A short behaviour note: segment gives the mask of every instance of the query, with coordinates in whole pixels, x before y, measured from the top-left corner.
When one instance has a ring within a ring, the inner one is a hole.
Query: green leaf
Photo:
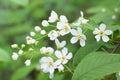
[[[93,52],[99,49],[104,43],[102,42],[96,42],[96,41],[93,35],[91,33],[93,32],[88,32],[87,34],[87,38],[88,38],[86,42],[86,45],[84,47],[80,47],[78,51],[76,53],[73,59],[73,64],[76,65],[87,55],[91,52]],[[92,36],[91,37],[91,35],[92,35]]]
[[[26,67],[26,66],[18,69],[13,75],[12,74],[11,80],[18,80],[22,79],[28,75],[35,67],[37,65],[32,65],[28,67]]]
[[[0,48],[0,61],[9,61],[10,57],[9,58],[8,52],[7,52],[4,50]]]
[[[103,52],[92,52],[92,53],[85,57],[79,64],[75,70],[73,75],[72,80],[92,80],[96,79],[101,78],[112,73],[119,72],[120,70],[120,55],[118,54],[110,54]]]
[[[28,5],[29,1],[30,0],[10,0],[17,4],[22,5],[20,6],[24,6]]]

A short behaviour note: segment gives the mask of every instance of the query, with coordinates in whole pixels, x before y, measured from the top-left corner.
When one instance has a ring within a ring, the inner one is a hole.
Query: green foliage
[[[31,65],[30,67],[24,67],[20,68],[16,71],[14,73],[11,78],[11,80],[20,80],[27,76],[35,67],[35,65]]]
[[[10,56],[9,56],[8,52],[7,52],[4,50],[0,48],[0,61],[4,61],[5,62],[10,60]]]
[[[12,52],[11,48],[10,47],[11,44],[18,43],[19,49],[21,45],[21,43],[26,43],[25,40],[25,36],[29,34],[30,31],[34,31],[34,26],[39,26],[47,31],[47,33],[52,30],[56,28],[56,26],[57,25],[53,23],[55,26],[51,26],[51,25],[46,28],[42,27],[41,22],[44,18],[47,20],[49,15],[52,10],[56,11],[58,14],[67,16],[69,24],[77,20],[80,15],[80,11],[81,9],[84,13],[84,17],[89,20],[87,24],[79,27],[83,28],[83,33],[87,36],[86,45],[85,47],[80,47],[79,42],[75,44],[70,44],[70,40],[72,36],[68,34],[68,35],[59,38],[62,42],[62,40],[66,40],[67,44],[66,46],[69,50],[69,51],[73,53],[73,57],[67,65],[65,65],[69,67],[65,67],[65,71],[60,73],[55,72],[54,77],[52,80],[70,80],[72,76],[72,80],[117,80],[115,79],[120,80],[120,76],[118,72],[120,71],[120,17],[120,0],[0,0],[0,54],[0,80],[9,80],[7,79],[16,80],[50,80],[49,78],[49,74],[45,73],[41,71],[32,71],[36,68],[36,63],[39,63],[39,59],[42,57],[39,52],[41,47],[44,46],[51,46],[55,48],[54,41],[50,41],[47,37],[47,35],[42,35],[38,32],[34,38],[38,40],[39,42],[37,46],[35,45],[31,45],[28,47],[23,48],[25,55],[20,55],[18,61],[11,61],[11,56]],[[97,42],[96,43],[95,37],[93,33],[94,28],[98,28],[100,23],[105,23],[107,27],[105,28],[112,30],[113,34],[109,36],[111,40],[107,43],[101,42],[103,41]],[[27,58],[31,58],[31,56],[35,58],[32,59],[32,65],[28,67],[25,67],[24,63]],[[32,48],[36,51],[31,52],[27,51],[30,47]],[[72,27],[76,27],[71,24],[70,25]],[[12,51],[17,52],[17,50]],[[30,77],[32,76],[33,78]]]
[[[72,80],[92,80],[96,79],[101,78],[106,75],[108,75],[112,73],[114,73],[120,71],[120,55],[115,54],[111,54],[104,52],[93,52],[87,56],[80,62],[75,70],[74,74],[73,75]]]

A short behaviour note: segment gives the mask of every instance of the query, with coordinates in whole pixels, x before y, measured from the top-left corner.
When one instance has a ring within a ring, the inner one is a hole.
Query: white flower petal
[[[77,35],[78,34],[77,30],[73,29],[70,30],[70,31],[72,35]]]
[[[101,31],[102,29],[104,31],[106,29],[106,25],[102,23],[102,25],[101,23],[99,27]]]
[[[82,34],[82,39],[86,40],[86,35]]]
[[[51,80],[54,76],[54,73],[50,73],[49,77]]]
[[[56,50],[55,52],[55,56],[58,58],[61,58],[62,57],[62,53],[60,51]]]
[[[61,43],[61,47],[64,47],[66,45],[66,41],[62,41]]]
[[[65,64],[69,61],[67,60],[65,60],[61,63],[64,64]]]
[[[105,33],[107,35],[111,35],[112,33],[112,31],[110,30],[106,30]]]
[[[81,28],[77,28],[78,33],[82,34],[80,33],[82,33],[82,29]]]
[[[98,28],[95,28],[94,32],[93,30],[93,34],[98,34],[99,32]]]
[[[63,36],[69,33],[69,30],[67,33],[65,30],[61,30],[60,33],[61,36]]]
[[[66,57],[67,59],[71,59],[73,55],[72,55],[71,51]]]
[[[80,40],[80,44],[82,47],[85,46],[85,40],[81,39]]]
[[[83,11],[80,11],[81,17],[85,16],[83,15]]]
[[[67,19],[66,16],[62,15],[61,15],[60,17],[60,21],[65,23],[69,21]]]
[[[95,37],[98,43],[99,40],[100,42],[100,35],[96,35]]]
[[[72,37],[70,41],[72,44],[76,43],[78,40],[78,38],[76,37]]]
[[[60,59],[54,62],[56,63],[53,63],[57,66],[61,64],[61,60]]]
[[[65,55],[67,54],[68,50],[68,49],[64,47],[62,50],[62,54]]]
[[[63,71],[64,70],[64,66],[63,65],[59,65],[58,67],[58,71]]]
[[[55,45],[60,44],[59,40],[57,39],[55,39],[55,44],[57,44]]]
[[[109,37],[105,35],[103,37],[102,35],[102,39],[104,42],[108,42],[109,41]]]
[[[57,22],[57,29],[61,30],[64,26],[65,25],[61,22]]]
[[[83,19],[82,22],[82,24],[85,24],[89,21],[87,19]]]

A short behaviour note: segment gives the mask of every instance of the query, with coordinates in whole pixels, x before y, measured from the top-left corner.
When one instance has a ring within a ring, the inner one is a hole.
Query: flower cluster
[[[50,46],[46,46],[40,47],[40,55],[42,55],[42,56],[39,61],[40,64],[39,65],[40,70],[41,70],[46,73],[50,73],[50,78],[53,78],[55,70],[62,71],[64,71],[65,67],[64,69],[65,66],[68,62],[73,56],[74,55],[70,52],[67,51],[70,50],[66,47],[64,46],[68,43],[65,40],[61,41],[60,42],[59,37],[62,37],[66,35],[71,34],[71,38],[69,42],[72,44],[79,42],[80,46],[83,47],[87,44],[86,43],[87,38],[84,32],[84,31],[81,26],[84,25],[88,24],[88,20],[84,18],[82,10],[80,13],[82,15],[79,18],[76,22],[72,23],[74,27],[72,27],[68,20],[66,16],[62,15],[60,16],[59,17],[55,11],[52,11],[48,19],[49,20],[43,20],[42,23],[41,23],[43,27],[35,26],[34,31],[30,32],[30,36],[26,36],[26,45],[22,44],[20,48],[19,48],[17,44],[14,44],[10,46],[13,48],[17,48],[18,50],[17,52],[13,52],[12,57],[13,60],[17,60],[20,55],[24,54],[24,52],[23,48],[27,45],[31,46],[28,49],[29,52],[33,52],[36,46],[39,47],[39,46],[36,45],[39,43],[39,39],[42,39],[44,37],[48,37],[49,39],[50,40],[54,42],[56,46],[56,48]],[[102,37],[103,42],[108,42],[110,40],[108,36],[112,34],[112,31],[110,30],[104,30],[106,29],[106,25],[102,23],[103,24],[100,24],[99,28],[95,28],[95,30],[93,30],[93,33],[95,36],[96,41],[99,42]],[[47,32],[44,28],[50,27],[49,25],[53,24],[54,23],[55,25],[56,23],[54,31],[53,29]],[[26,66],[30,66],[32,57],[31,59],[26,59],[26,61],[24,62]]]

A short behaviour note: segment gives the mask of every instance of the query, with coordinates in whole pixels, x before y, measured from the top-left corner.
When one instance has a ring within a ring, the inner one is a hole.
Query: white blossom
[[[84,15],[82,11],[80,11],[80,13],[81,15],[76,23],[72,23],[76,26],[80,26],[82,24],[87,24],[88,20],[84,18]]]
[[[18,53],[20,55],[22,55],[24,51],[23,50],[19,50]]]
[[[28,58],[25,62],[25,63],[26,66],[30,66],[31,62],[30,58],[29,60]]]
[[[19,46],[16,44],[12,44],[11,47],[13,48],[17,48]]]
[[[106,8],[102,8],[101,10],[102,12],[106,12]]]
[[[54,60],[50,57],[42,57],[39,62],[40,62],[41,66],[39,67],[41,68],[43,72],[47,73],[48,71],[50,74],[50,76],[48,77],[53,78],[54,74],[54,72],[57,67],[60,63],[61,62],[56,61],[55,63]]]
[[[59,35],[59,33],[57,31],[53,30],[48,33],[48,38],[49,36],[50,40],[55,40]]]
[[[36,40],[29,36],[27,36],[26,39],[26,41],[28,45],[33,44],[35,44]]]
[[[48,22],[52,23],[58,20],[58,16],[56,12],[54,11],[52,11],[50,16],[48,20]]]
[[[120,10],[118,8],[114,8],[114,11],[117,12]]]
[[[49,24],[47,20],[43,20],[42,22],[42,26],[47,27]]]
[[[54,51],[55,50],[51,47],[42,47],[41,49],[40,47],[40,52],[43,54],[52,55]]]
[[[34,28],[36,32],[40,32],[41,30],[42,29],[38,26],[34,26],[36,27]]]
[[[64,47],[61,51],[57,50],[55,51],[55,55],[58,59],[58,62],[61,62],[62,64],[66,64],[68,61],[69,60],[72,58],[72,53],[70,53],[72,52],[68,53],[68,49]]]
[[[29,48],[29,51],[32,52],[33,50],[33,48]]]
[[[46,31],[45,30],[42,30],[41,29],[40,34],[45,35],[46,33]]]
[[[25,44],[22,44],[21,47],[24,48],[25,46]]]
[[[36,35],[35,32],[30,32],[31,37],[32,36],[35,36]]]
[[[70,27],[68,23],[62,22],[57,22],[57,29],[61,30],[60,31],[60,33],[59,31],[60,35],[64,36],[65,35],[69,33],[71,28]]]
[[[103,24],[100,24],[99,28],[100,29],[96,28],[95,29],[93,32],[93,34],[97,35],[95,37],[98,43],[98,40],[99,42],[102,36],[102,40],[105,42],[108,42],[109,40],[108,34],[109,35],[113,34],[112,33],[112,31],[110,30],[104,30],[106,29],[106,25],[102,23]]]
[[[55,39],[55,44],[56,44],[58,49],[59,49],[63,48],[66,44],[66,41],[62,41],[61,43],[58,39]]]
[[[112,15],[112,19],[115,20],[117,18],[116,15]]]
[[[81,41],[79,42],[82,47],[86,45],[85,44],[86,36],[82,33],[82,29],[81,28],[77,28],[77,30],[73,29],[71,29],[71,33],[73,36],[70,41],[73,45],[75,43],[79,40]]]
[[[59,72],[64,70],[64,67],[61,63],[57,68]]]
[[[17,53],[13,52],[12,57],[13,60],[17,60],[19,56],[18,55]]]

